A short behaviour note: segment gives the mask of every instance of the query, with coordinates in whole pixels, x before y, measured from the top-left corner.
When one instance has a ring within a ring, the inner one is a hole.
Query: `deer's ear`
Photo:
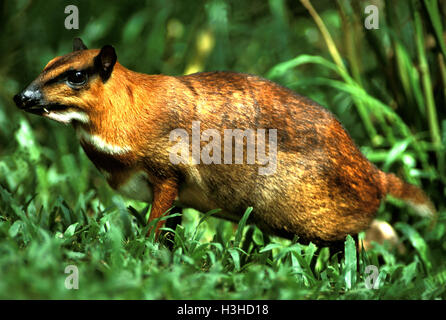
[[[99,54],[95,57],[95,66],[99,69],[99,73],[102,78],[104,82],[109,78],[112,72],[114,66],[117,60],[117,56],[114,48],[110,45],[104,45],[101,50]]]
[[[87,48],[86,46],[80,38],[74,38],[73,43],[73,51],[87,50]]]

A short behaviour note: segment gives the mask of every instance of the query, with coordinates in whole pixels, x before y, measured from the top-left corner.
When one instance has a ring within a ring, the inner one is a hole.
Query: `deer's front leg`
[[[154,184],[153,189],[153,196],[152,209],[150,214],[149,221],[150,222],[160,217],[168,210],[172,207],[176,198],[178,194],[178,184],[175,180],[171,179],[167,179]],[[156,226],[155,231],[156,238],[158,238],[160,234],[160,228],[164,226],[166,221],[164,220],[158,222]],[[149,230],[150,235],[151,230]]]

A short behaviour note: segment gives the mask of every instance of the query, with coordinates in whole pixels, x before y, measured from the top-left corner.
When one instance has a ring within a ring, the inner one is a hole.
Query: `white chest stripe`
[[[51,119],[65,124],[69,124],[70,123],[74,120],[76,120],[83,123],[88,123],[89,119],[88,115],[82,112],[71,111],[59,112],[53,111],[49,111],[49,112],[42,114],[46,117]]]
[[[111,144],[102,139],[101,137],[97,135],[91,134],[82,129],[78,129],[77,134],[78,132],[79,139],[83,140],[83,141],[92,145],[98,150],[108,154],[113,154],[118,155],[127,153],[131,151],[131,148],[127,146],[120,146]]]

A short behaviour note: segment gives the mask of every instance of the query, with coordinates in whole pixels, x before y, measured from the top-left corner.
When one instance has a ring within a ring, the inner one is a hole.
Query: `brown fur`
[[[363,156],[337,119],[326,109],[286,88],[256,76],[225,72],[210,72],[181,76],[147,75],[131,71],[116,63],[109,79],[104,83],[99,76],[92,78],[84,89],[74,92],[64,84],[43,86],[42,91],[46,100],[72,106],[72,108],[86,112],[90,118],[90,124],[74,123],[75,127],[100,136],[110,144],[130,147],[132,152],[113,156],[103,154],[87,143],[82,142],[83,149],[97,167],[110,173],[109,183],[115,189],[124,183],[130,171],[144,170],[148,176],[148,182],[153,188],[153,203],[150,220],[159,217],[170,208],[177,197],[184,206],[192,207],[204,212],[216,208],[222,209],[219,216],[234,221],[238,220],[248,206],[254,207],[251,220],[266,232],[290,238],[297,234],[301,240],[324,244],[342,240],[349,234],[356,234],[369,226],[383,198],[389,193],[400,198],[433,207],[422,191],[416,187],[403,182],[393,174],[384,174]],[[223,135],[223,129],[277,129],[278,147],[276,173],[271,175],[258,175],[259,164],[205,165],[173,165],[168,158],[173,142],[168,141],[171,130],[182,127],[191,135],[192,121],[201,121],[201,130],[216,129]],[[99,50],[82,50],[52,60],[36,81],[42,83],[69,68],[78,68],[93,65],[93,59],[99,54]]]

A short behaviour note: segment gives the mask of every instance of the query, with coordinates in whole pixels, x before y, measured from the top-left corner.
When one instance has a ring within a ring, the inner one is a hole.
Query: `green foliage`
[[[446,193],[445,158],[446,130],[445,3],[437,0],[381,2],[378,31],[364,29],[364,1],[313,1],[313,15],[300,2],[279,0],[263,1],[155,1],[109,2],[99,0],[94,2],[79,1],[80,30],[64,30],[64,8],[70,1],[3,1],[0,5],[0,27],[2,34],[0,45],[0,228],[0,298],[102,299],[444,299],[446,295],[446,219],[445,200]],[[91,49],[109,43],[116,47],[119,61],[128,68],[147,73],[177,74],[224,69],[263,75],[317,101],[335,113],[368,158],[385,171],[397,172],[408,181],[423,187],[439,211],[438,223],[432,228],[399,201],[392,199],[381,206],[377,216],[394,224],[406,251],[403,256],[387,245],[376,245],[371,251],[356,253],[357,245],[351,236],[346,239],[344,253],[333,253],[328,249],[267,236],[247,223],[251,208],[247,209],[235,232],[231,223],[212,218],[215,211],[202,215],[190,209],[183,210],[183,224],[176,228],[171,250],[145,236],[150,227],[145,224],[149,206],[122,198],[113,192],[82,151],[72,129],[19,111],[12,103],[12,96],[32,80],[52,57],[70,52],[72,39],[79,35]],[[79,290],[65,289],[66,269],[69,264],[79,268]],[[368,265],[378,266],[377,289],[367,289]]]

